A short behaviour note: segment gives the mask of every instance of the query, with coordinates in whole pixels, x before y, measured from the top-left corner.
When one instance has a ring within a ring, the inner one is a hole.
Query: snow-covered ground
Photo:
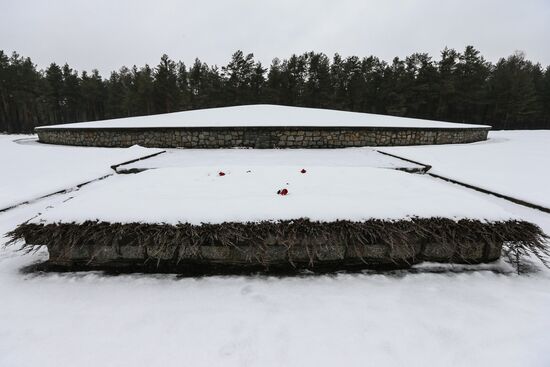
[[[41,128],[133,128],[156,127],[217,127],[240,126],[335,126],[399,127],[446,128],[463,128],[486,127],[485,125],[476,125],[397,117],[392,116],[334,110],[259,104],[186,111],[163,114],[88,122],[47,126]]]
[[[417,267],[418,272],[292,277],[229,277],[179,278],[163,275],[106,276],[98,273],[26,274],[18,272],[22,267],[47,258],[45,250],[25,255],[10,248],[0,248],[0,366],[187,366],[368,366],[453,366],[546,367],[550,365],[550,271],[535,263],[534,272],[517,276],[506,264],[499,263],[473,268],[502,270],[496,273],[491,271],[431,273],[433,266],[428,264]],[[46,217],[59,208],[108,185],[163,170],[179,169],[175,165],[134,175],[115,176],[91,184],[78,191],[46,198],[0,213],[0,235],[41,213]],[[550,234],[550,215],[452,184],[437,182],[462,197],[537,224]],[[536,166],[537,159],[525,153],[523,174],[529,182],[548,176],[549,169]],[[222,163],[213,167],[216,159],[207,162],[214,174],[228,166],[226,177],[211,175],[211,179],[235,179],[234,175],[248,165]],[[510,169],[495,156],[495,178]],[[14,169],[10,162],[1,160],[2,172]],[[316,175],[314,162],[310,162],[306,175]],[[365,170],[405,174],[366,166]],[[43,185],[48,185],[49,176],[36,176]],[[4,158],[14,146],[2,145]],[[274,158],[264,169],[277,169]],[[523,154],[517,151],[502,153],[503,157]],[[289,172],[303,178],[295,169],[298,163]],[[513,143],[502,149],[516,149]],[[61,163],[71,157],[59,156]],[[292,199],[292,189],[289,196],[275,199]],[[13,149],[37,147],[21,145]],[[108,160],[106,167],[119,160]],[[205,165],[197,161],[196,170]],[[128,187],[120,185],[121,194]],[[60,147],[42,146],[46,150]],[[19,183],[12,179],[11,188]]]
[[[112,277],[94,273],[44,274],[22,274],[18,272],[21,267],[47,257],[45,251],[23,256],[9,248],[0,252],[0,366],[163,366],[335,366],[452,366],[547,367],[550,363],[548,344],[550,333],[550,271],[540,268],[539,272],[526,275],[502,274],[487,271],[452,273],[367,274],[280,278],[274,277],[225,277],[183,278],[137,275]],[[67,193],[0,214],[0,232],[5,232],[21,222],[67,199]],[[550,233],[550,215],[493,198],[493,203],[541,225]]]
[[[289,220],[301,218],[323,221],[348,220],[361,221],[373,218],[386,219],[398,219],[414,216],[482,219],[493,220],[508,219],[514,216],[487,200],[426,175],[411,174],[395,170],[366,167],[276,166],[202,166],[198,167],[174,167],[153,169],[134,175],[119,175],[82,190],[75,198],[55,207],[35,220],[49,222],[82,222],[88,220],[96,220],[112,222],[191,223],[199,225],[203,223],[242,222],[269,220]],[[278,195],[277,190],[288,189],[288,195]]]
[[[113,173],[110,166],[160,151],[159,149],[150,149],[138,147],[110,149],[104,148],[73,147],[41,144],[36,142],[36,137],[31,135],[0,135],[0,167],[2,178],[0,182],[0,209],[8,207],[86,182]]]
[[[312,166],[335,167],[358,167],[399,168],[418,169],[422,166],[394,158],[381,154],[369,147],[359,148],[329,149],[168,149],[165,154],[159,155],[150,159],[140,161],[120,167],[126,169],[137,168],[187,167],[206,166],[218,167],[235,166],[245,167],[250,166],[297,166],[308,167]]]
[[[385,147],[380,150],[433,166],[430,172],[465,183],[477,186],[491,191],[550,208],[550,131],[545,130],[537,131],[490,131],[488,141],[468,144],[419,146],[401,147]]]

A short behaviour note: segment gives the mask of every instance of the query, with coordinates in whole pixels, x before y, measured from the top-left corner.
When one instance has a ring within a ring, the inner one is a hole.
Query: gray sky
[[[225,64],[236,49],[253,54],[266,65],[275,57],[285,58],[293,54],[312,50],[332,54],[367,56],[372,54],[389,61],[395,56],[403,57],[415,52],[427,52],[436,58],[445,46],[461,50],[468,44],[474,44],[490,62],[519,50],[524,51],[528,59],[550,65],[550,0],[410,0],[270,0],[212,0],[208,1],[144,0],[0,0],[0,48],[9,53],[15,50],[43,67],[54,61],[61,64],[67,62],[79,71],[97,68],[104,76],[123,65],[156,65],[164,52],[174,59],[190,63],[197,57],[210,64]]]

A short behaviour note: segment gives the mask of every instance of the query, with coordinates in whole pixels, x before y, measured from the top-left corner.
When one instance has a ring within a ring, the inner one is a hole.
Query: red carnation
[[[305,174],[307,171],[304,169],[303,168],[300,172],[303,174]]]
[[[225,173],[222,171],[221,170],[218,174],[220,175],[218,176],[225,176]]]

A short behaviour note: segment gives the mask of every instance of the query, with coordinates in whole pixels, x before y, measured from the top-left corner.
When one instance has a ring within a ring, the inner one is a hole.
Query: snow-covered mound
[[[454,123],[398,117],[383,115],[332,110],[284,106],[278,105],[244,105],[240,106],[195,110],[163,114],[78,123],[38,127],[37,129],[46,128],[141,128],[182,127],[222,127],[241,126],[258,127],[281,126],[291,126],[312,127],[319,126],[358,127],[385,127],[418,128],[487,128],[490,126]]]
[[[206,166],[202,167],[175,167],[154,169],[133,175],[120,175],[88,187],[80,192],[78,196],[46,212],[34,221],[55,222],[82,222],[88,220],[97,220],[111,222],[176,223],[183,222],[192,224],[273,220],[287,220],[303,218],[320,221],[348,220],[361,221],[374,218],[383,219],[401,219],[414,216],[427,217],[467,218],[489,220],[511,219],[511,214],[471,192],[426,176],[410,174],[395,170],[363,167],[308,167],[292,166],[218,167]],[[278,195],[277,191],[287,189],[288,195]]]

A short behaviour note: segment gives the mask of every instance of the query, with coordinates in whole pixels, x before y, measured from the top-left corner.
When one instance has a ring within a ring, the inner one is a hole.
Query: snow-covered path
[[[430,172],[491,191],[545,207],[550,209],[550,131],[544,130],[533,131],[489,131],[489,141],[467,144],[441,145],[398,147],[384,147],[379,150],[433,166]]]
[[[96,148],[57,146],[36,143],[36,137],[31,135],[6,135],[0,134],[0,170],[2,177],[0,181],[0,210],[25,201],[31,200],[113,173],[109,166],[161,151],[160,149],[149,149],[135,146],[130,148]]]
[[[167,149],[166,153],[150,159],[140,161],[124,166],[125,169],[136,168],[140,169],[147,168],[185,167],[210,166],[216,167],[233,166],[293,166],[356,167],[399,168],[423,168],[417,165],[381,154],[370,147],[360,147],[358,148],[328,149],[243,149],[239,148],[229,149]]]

